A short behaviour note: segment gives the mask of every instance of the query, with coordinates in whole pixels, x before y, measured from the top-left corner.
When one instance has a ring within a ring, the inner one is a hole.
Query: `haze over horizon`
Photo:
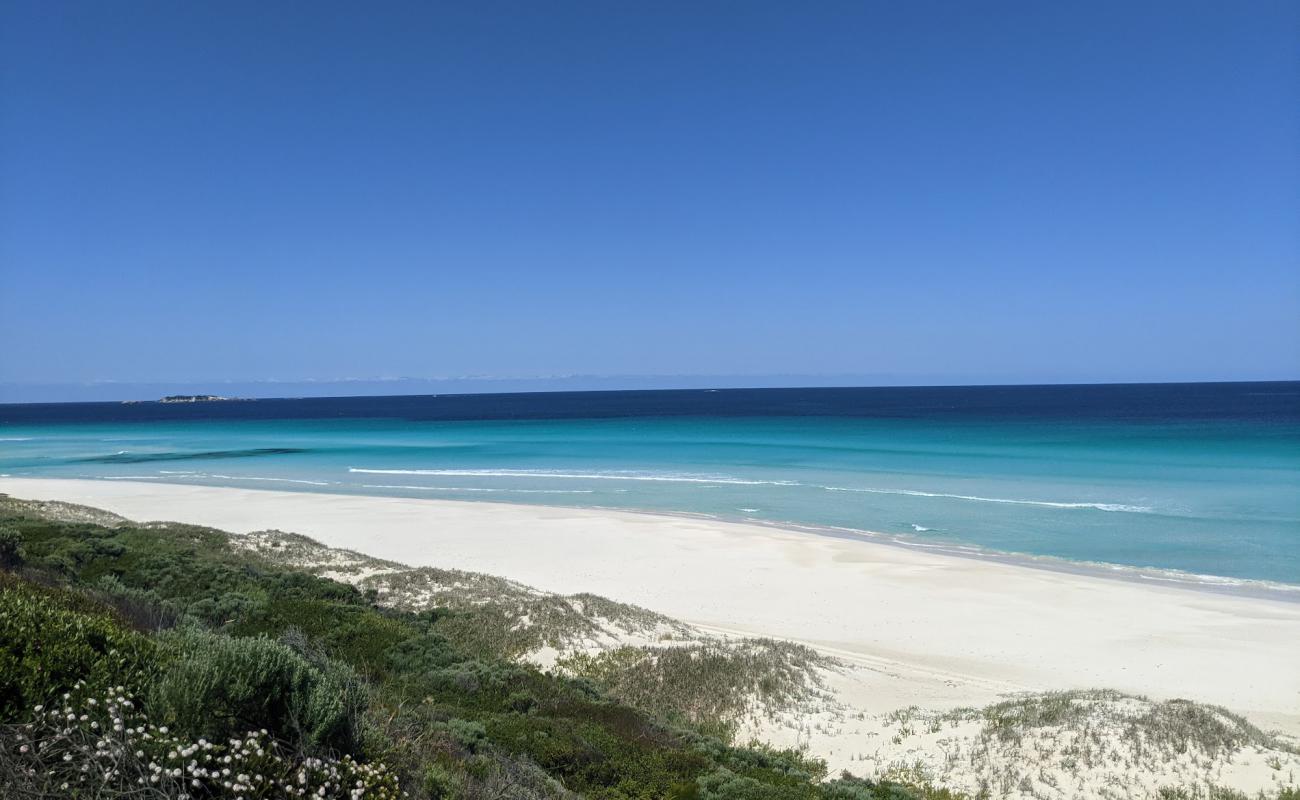
[[[148,401],[171,395],[213,395],[243,399],[266,399],[579,392],[655,390],[679,390],[931,387],[1118,385],[1183,383],[1296,383],[1295,379],[1244,381],[1154,381],[1110,380],[1036,381],[969,377],[921,376],[711,375],[573,375],[540,377],[472,376],[440,378],[328,379],[305,381],[188,381],[143,383],[107,381],[82,383],[42,384],[0,383],[0,404],[18,403],[103,402]]]
[[[1300,136],[1300,7],[1292,3],[856,4],[463,5],[387,4],[49,4],[19,0],[0,9],[0,342],[0,399],[85,399],[84,386],[164,387],[201,394],[227,384],[331,382],[334,376],[495,376],[505,382],[574,375],[600,383],[808,377],[918,384],[1296,379],[1300,374]]]

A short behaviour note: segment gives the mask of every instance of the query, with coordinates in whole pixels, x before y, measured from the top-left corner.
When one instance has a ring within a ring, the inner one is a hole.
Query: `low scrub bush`
[[[24,564],[26,554],[21,535],[17,530],[11,527],[5,526],[0,528],[0,569],[7,569],[11,570],[20,568]]]
[[[268,728],[273,735],[306,752],[348,752],[355,748],[359,739],[359,720],[367,698],[362,686],[350,668],[327,659],[314,661],[284,644],[264,637],[234,638],[196,629],[181,629],[162,636],[163,645],[173,656],[169,669],[155,684],[148,698],[154,716],[190,734],[227,738],[251,728]]]
[[[308,797],[389,800],[401,790],[415,800],[572,800],[646,800],[748,797],[776,800],[854,800],[909,797],[905,789],[822,782],[824,766],[793,753],[735,748],[698,732],[701,722],[747,710],[748,702],[719,701],[710,694],[752,698],[768,704],[804,697],[805,653],[775,644],[751,643],[725,650],[653,652],[650,659],[623,653],[561,677],[499,657],[510,631],[488,629],[458,637],[456,624],[498,625],[468,604],[416,613],[376,607],[374,596],[266,559],[212,529],[167,523],[95,525],[84,510],[69,511],[72,521],[8,514],[0,501],[0,525],[16,529],[28,576],[56,577],[71,588],[44,588],[0,572],[0,798],[182,798],[223,800]],[[601,608],[601,615],[641,626],[663,623],[643,612]],[[541,627],[546,636],[575,634],[556,605],[557,615]],[[664,718],[682,709],[697,729],[680,728]],[[640,709],[610,698],[614,686],[645,706]],[[493,578],[477,588],[489,594],[508,584]],[[597,603],[595,598],[573,597],[565,605]]]
[[[0,573],[0,721],[22,718],[32,706],[70,690],[79,679],[95,686],[145,683],[157,668],[158,650],[150,639],[126,627],[117,617],[76,592],[37,586]]]

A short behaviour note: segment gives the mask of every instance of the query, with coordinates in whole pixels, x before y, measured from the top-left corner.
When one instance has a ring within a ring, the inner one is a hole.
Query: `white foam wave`
[[[216,479],[231,480],[265,481],[274,482],[285,482],[299,484],[325,486],[330,485],[330,482],[272,477],[236,476],[217,474],[212,474],[208,475],[194,475],[194,477],[207,477]]]
[[[159,470],[158,472],[161,474],[176,475],[192,475],[197,474],[196,471],[186,470],[181,471],[165,470]]]
[[[926,527],[918,524],[912,523],[911,526],[912,529],[917,532],[928,532],[933,530],[932,528]]]
[[[1207,589],[1257,591],[1290,600],[1300,597],[1300,584],[1284,583],[1266,580],[1209,575],[1170,568],[1143,567],[1096,561],[1067,559],[1062,557],[994,550],[976,545],[959,545],[951,543],[930,543],[905,535],[895,536],[862,529],[830,525],[817,525],[782,522],[771,524],[779,528],[807,531],[813,533],[855,536],[915,548],[925,548],[966,556],[1065,571],[1081,571],[1088,574],[1111,573],[1121,578],[1166,582]]]
[[[481,469],[387,469],[349,468],[349,472],[367,474],[419,475],[455,477],[504,477],[558,479],[609,480],[715,484],[798,486],[797,481],[775,481],[737,478],[730,476],[704,475],[685,473],[652,473],[625,471],[585,472],[570,472],[551,470],[502,469],[495,470]]]
[[[34,440],[34,437],[0,437],[0,441],[14,442],[21,441],[30,441]]]
[[[502,493],[562,494],[591,494],[595,490],[557,490],[535,489],[506,489],[471,487],[450,487],[407,485],[383,485],[363,484],[361,488],[386,489],[395,489],[429,491],[465,492]]]
[[[1069,509],[1092,509],[1109,512],[1150,513],[1154,511],[1152,507],[1123,504],[1086,502],[1065,502],[986,497],[903,489],[859,488],[823,486],[826,491],[835,491],[924,497],[954,499],[969,501]]]

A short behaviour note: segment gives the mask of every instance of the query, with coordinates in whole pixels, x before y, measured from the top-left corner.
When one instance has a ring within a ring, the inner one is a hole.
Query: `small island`
[[[230,401],[239,399],[213,395],[169,395],[156,401],[162,403],[189,403]]]

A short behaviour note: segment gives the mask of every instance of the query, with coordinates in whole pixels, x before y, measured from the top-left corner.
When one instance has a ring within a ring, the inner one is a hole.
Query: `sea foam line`
[[[208,475],[194,475],[191,477],[205,477],[217,479],[232,480],[266,481],[277,482],[286,482],[298,484],[326,486],[331,482],[297,479],[270,477],[236,476],[217,474],[210,474]]]
[[[686,474],[652,474],[628,472],[567,472],[547,470],[518,470],[510,469],[488,470],[452,469],[386,469],[348,468],[350,473],[471,477],[507,477],[609,480],[719,484],[801,486],[797,481],[777,481],[745,479],[728,476],[694,475]]]
[[[1154,511],[1152,507],[1122,504],[1085,502],[1065,502],[986,497],[903,489],[858,488],[823,486],[826,491],[834,491],[953,499],[982,502],[1068,509],[1092,509],[1111,512],[1150,513]]]
[[[239,476],[220,474],[211,474],[192,472],[171,472],[164,475],[141,475],[97,476],[105,480],[161,480],[192,479],[211,479],[253,481],[284,482],[299,484],[321,486],[329,486],[332,482],[273,477]]]
[[[404,485],[381,485],[363,484],[361,488],[415,490],[426,491],[505,493],[563,494],[592,494],[595,490],[572,490],[522,489],[508,489],[473,487],[451,487]]]
[[[729,476],[686,474],[650,474],[627,471],[587,472],[568,472],[556,470],[496,469],[380,469],[351,467],[348,472],[366,474],[417,475],[454,477],[502,477],[606,480],[691,483],[711,485],[741,485],[808,486],[797,481],[748,479]],[[976,496],[905,489],[863,488],[820,486],[823,490],[936,498],[1065,509],[1091,509],[1109,512],[1150,513],[1154,511],[1151,507],[1125,504],[1084,502],[1065,502]]]

